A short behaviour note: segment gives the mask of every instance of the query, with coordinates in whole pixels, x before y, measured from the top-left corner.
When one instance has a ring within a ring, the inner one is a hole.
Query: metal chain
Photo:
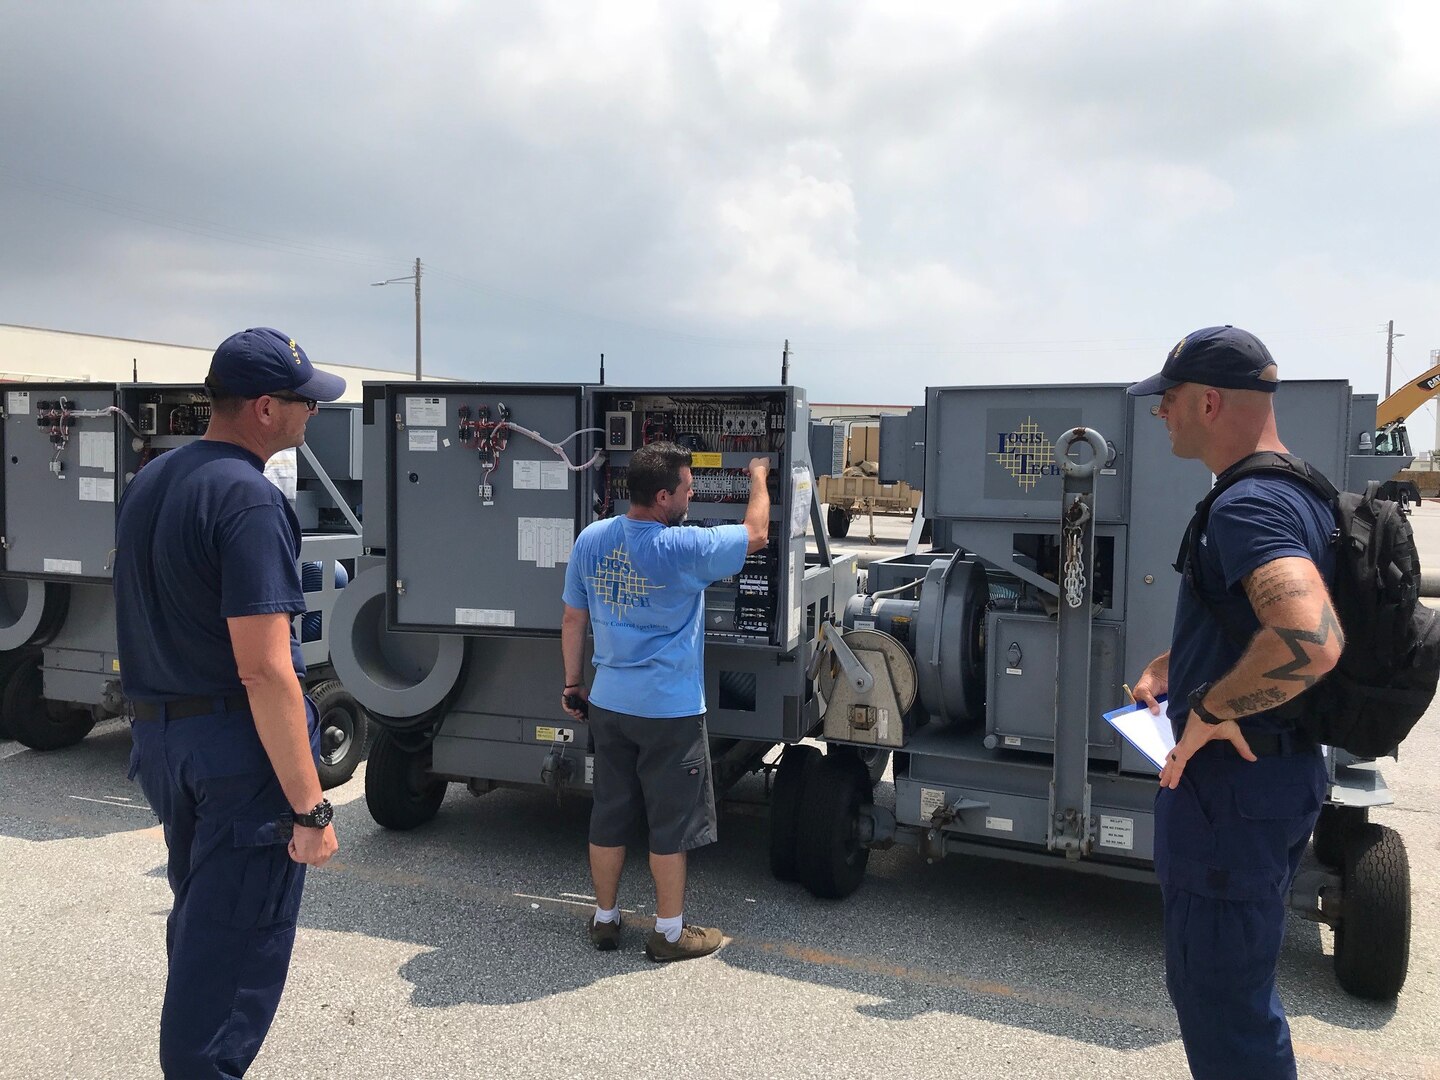
[[[1089,518],[1089,508],[1078,500],[1072,506],[1072,512],[1066,515],[1067,519],[1062,528],[1062,539],[1065,550],[1065,558],[1063,570],[1063,583],[1066,601],[1071,608],[1079,608],[1083,602],[1083,592],[1086,585],[1082,555],[1082,524]]]

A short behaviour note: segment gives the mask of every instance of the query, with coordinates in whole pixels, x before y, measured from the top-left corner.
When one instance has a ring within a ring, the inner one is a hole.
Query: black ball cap
[[[1203,328],[1183,337],[1169,352],[1161,372],[1129,387],[1127,393],[1132,396],[1149,396],[1163,394],[1166,390],[1183,383],[1194,383],[1220,388],[1274,392],[1278,386],[1278,379],[1262,377],[1267,369],[1274,366],[1275,362],[1268,349],[1254,334],[1230,325]]]

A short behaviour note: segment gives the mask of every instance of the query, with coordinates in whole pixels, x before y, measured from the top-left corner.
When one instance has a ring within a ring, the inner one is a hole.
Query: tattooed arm
[[[1308,558],[1282,557],[1258,567],[1242,583],[1261,627],[1234,668],[1212,686],[1204,701],[1206,709],[1221,719],[1240,718],[1279,706],[1309,688],[1337,664],[1343,647],[1343,635],[1324,582],[1315,566]]]
[[[1191,711],[1179,742],[1169,756],[1160,778],[1161,786],[1176,788],[1189,758],[1210,740],[1223,739],[1231,742],[1244,759],[1255,760],[1236,720],[1280,705],[1304,692],[1338,663],[1344,639],[1324,582],[1314,564],[1308,558],[1285,556],[1261,565],[1243,580],[1245,591],[1261,626],[1234,667],[1211,687],[1202,704],[1223,722],[1211,725]]]

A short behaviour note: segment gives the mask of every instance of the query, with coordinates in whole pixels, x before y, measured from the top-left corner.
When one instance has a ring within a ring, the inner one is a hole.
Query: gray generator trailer
[[[80,742],[99,720],[128,713],[121,690],[112,577],[116,512],[126,484],[155,457],[203,436],[209,423],[210,404],[201,386],[164,384],[32,383],[5,392],[0,430],[0,477],[0,732],[42,751]],[[307,673],[306,688],[320,709],[322,728],[321,780],[328,788],[349,779],[365,749],[367,722],[364,712],[334,676],[328,649],[330,613],[361,549],[359,521],[352,509],[362,484],[360,412],[357,405],[325,404],[307,426],[307,440],[291,466],[282,454],[270,466],[293,500],[303,531],[300,561],[309,610],[295,620]]]
[[[704,596],[706,701],[717,792],[764,765],[766,753],[818,733],[821,713],[808,670],[817,629],[856,592],[854,560],[806,553],[806,530],[822,531],[810,466],[805,392],[792,386],[739,389],[615,388],[608,386],[412,383],[365,386],[367,565],[337,602],[332,648],[336,670],[380,727],[366,769],[366,799],[374,820],[388,828],[409,829],[433,818],[451,781],[480,795],[502,784],[582,794],[591,788],[593,758],[587,751],[588,730],[560,710],[562,591],[572,543],[585,524],[628,511],[627,465],[634,450],[656,439],[670,439],[692,451],[695,491],[689,509],[691,523],[740,522],[748,499],[750,458],[764,454],[773,462],[770,540],[733,578],[715,583]],[[593,584],[620,604],[643,603],[644,582],[618,564]],[[863,769],[884,771],[884,751],[849,746],[834,750]],[[382,532],[374,505],[383,498],[386,507]],[[780,847],[794,859],[794,832]],[[383,459],[384,492],[373,483]]]
[[[787,750],[777,778],[776,803],[800,807],[796,828],[803,844],[826,848],[827,857],[800,863],[798,879],[818,896],[841,897],[860,886],[870,849],[901,842],[933,861],[955,852],[1041,864],[1151,881],[1157,768],[1102,717],[1129,701],[1123,685],[1169,646],[1179,578],[1172,566],[1185,524],[1213,480],[1202,463],[1174,458],[1151,399],[1129,398],[1123,385],[932,387],[895,442],[933,522],[936,546],[870,564],[864,594],[851,599],[822,630],[815,663],[829,754],[804,746]],[[1350,993],[1393,998],[1406,977],[1410,928],[1409,871],[1401,837],[1367,819],[1368,809],[1392,802],[1376,763],[1327,749],[1332,786],[1312,843],[1318,866],[1302,868],[1290,896],[1295,912],[1334,927],[1336,976]],[[1281,434],[1289,447],[1345,488],[1392,475],[1397,463],[1358,452],[1358,439],[1374,409],[1374,397],[1353,395],[1345,381],[1285,382],[1275,398]],[[836,746],[889,750],[894,756],[895,809],[873,804],[869,779]]]

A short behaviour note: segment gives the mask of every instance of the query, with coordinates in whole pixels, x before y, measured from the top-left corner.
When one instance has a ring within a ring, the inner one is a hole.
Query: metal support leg
[[[1054,756],[1050,792],[1047,846],[1073,859],[1088,855],[1092,842],[1088,749],[1092,640],[1094,521],[1094,488],[1096,473],[1108,454],[1105,440],[1093,429],[1073,428],[1057,441],[1056,458],[1062,463],[1061,577],[1056,684]],[[1091,460],[1079,464],[1068,457],[1075,443],[1089,443]]]

